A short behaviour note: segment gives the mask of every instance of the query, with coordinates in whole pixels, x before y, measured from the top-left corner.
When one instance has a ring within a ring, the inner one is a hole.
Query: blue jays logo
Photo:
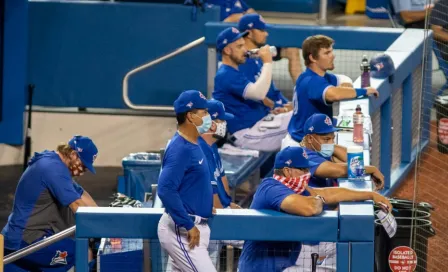
[[[259,15],[259,20],[264,23],[265,23],[265,21],[261,15]]]
[[[314,127],[312,125],[309,129],[310,132],[311,130],[311,133],[314,129]]]
[[[308,156],[305,150],[303,152],[303,157],[307,159],[308,159]]]
[[[379,63],[378,63],[374,65],[377,70],[380,71],[383,67],[384,69],[384,64],[381,62]]]
[[[285,162],[285,164],[290,165],[291,165],[292,161],[293,160],[289,160]]]
[[[206,98],[200,91],[199,94],[200,98],[204,99],[205,101],[206,99]]]
[[[253,23],[249,23],[248,26],[250,28],[254,27],[253,26]]]
[[[242,8],[242,6],[240,2],[241,1],[236,1],[234,5],[236,7]]]
[[[238,34],[239,32],[239,30],[234,27],[232,27],[232,32]]]
[[[80,152],[84,151],[83,150],[82,148],[78,147],[77,146],[77,151]]]
[[[216,112],[211,115],[215,118],[217,118],[218,114],[218,112]]]
[[[332,126],[332,122],[330,118],[327,116],[324,122],[325,122],[325,124],[329,125],[327,126]]]
[[[57,250],[55,256],[53,257],[51,262],[50,265],[55,265],[60,264],[67,265],[67,259],[66,259],[68,255],[67,251],[63,251]]]
[[[193,104],[192,102],[188,102],[190,103],[186,104],[187,107],[192,108]]]

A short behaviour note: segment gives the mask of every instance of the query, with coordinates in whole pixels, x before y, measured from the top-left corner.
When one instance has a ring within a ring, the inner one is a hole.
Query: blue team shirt
[[[263,65],[261,59],[257,58],[248,58],[244,64],[239,65],[239,70],[244,73],[244,74],[251,82],[255,83],[258,79],[261,73]],[[277,89],[273,81],[272,81],[268,92],[266,96],[270,99],[275,103],[275,107],[280,107],[287,103],[288,103],[288,98],[284,97],[280,90]]]
[[[310,116],[316,113],[322,113],[332,118],[333,115],[332,106],[325,101],[325,91],[330,87],[338,85],[338,79],[335,75],[327,73],[322,77],[317,74],[307,67],[306,71],[301,74],[297,80],[293,98],[293,104],[294,106],[293,115],[288,126],[288,132],[294,140],[300,142],[304,136],[303,128],[306,121]]]
[[[158,184],[158,195],[162,202],[167,213],[170,214],[176,224],[189,230],[195,225],[190,215],[196,215],[206,218],[212,217],[213,199],[213,194],[207,158],[199,145],[191,143],[176,133],[171,140],[166,150],[163,160],[163,167],[160,174]]]
[[[313,150],[307,149],[309,148],[304,148],[308,156],[309,161],[312,162],[312,163],[309,169],[310,171],[311,177],[309,182],[309,186],[312,187],[319,188],[328,187],[332,187],[337,186],[337,179],[315,177],[315,173],[318,167],[324,162],[330,161],[331,163],[331,158],[324,157],[317,152]]]
[[[73,182],[69,169],[62,161],[57,153],[53,151],[46,151],[39,153],[35,153],[18,183],[16,190],[12,212],[9,217],[7,223],[2,232],[5,238],[5,248],[12,250],[16,250],[22,247],[23,241],[29,244],[49,232],[61,231],[66,226],[59,211],[60,207],[66,207],[75,201],[81,198],[84,191],[81,186]]]
[[[220,14],[220,20],[222,21],[226,19],[228,17],[233,14],[240,13],[245,13],[250,7],[242,0],[206,0],[205,2],[210,4],[214,4],[220,6],[221,9]]]
[[[211,146],[200,136],[198,142],[206,157],[209,165],[209,170],[211,178],[212,178],[211,183],[213,187],[213,194],[217,194],[224,208],[228,207],[231,202],[231,197],[227,193],[223,184],[222,179],[225,175],[225,173],[218,150],[216,143]]]
[[[232,133],[243,129],[250,128],[267,115],[269,114],[270,109],[264,105],[262,101],[247,100],[244,98],[244,94],[248,85],[252,83],[244,74],[244,73],[228,65],[222,64],[218,70],[214,80],[214,87],[213,98],[220,101],[225,105],[226,111],[234,115],[236,117],[227,121],[227,127],[229,132]]]
[[[285,242],[245,241],[238,267],[239,272],[282,271],[288,267],[295,265],[295,263],[299,255],[301,247],[301,242]],[[295,194],[295,192],[273,178],[265,178],[257,189],[252,203],[250,207],[252,209],[263,209],[281,211],[281,204],[284,199],[289,196]],[[305,191],[301,194],[309,197],[309,192]]]

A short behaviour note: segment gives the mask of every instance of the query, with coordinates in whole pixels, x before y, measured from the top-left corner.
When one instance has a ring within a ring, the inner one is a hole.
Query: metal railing
[[[2,272],[3,266],[29,255],[45,247],[75,234],[76,226],[74,226],[69,228],[44,239],[12,253],[4,257],[3,264],[1,259],[3,256],[2,252],[3,248],[3,236],[0,236],[0,272]]]
[[[130,77],[135,74],[143,70],[160,63],[166,60],[197,46],[201,44],[205,41],[205,36],[187,44],[164,56],[145,64],[138,67],[132,70],[126,74],[123,80],[123,99],[125,103],[129,108],[137,110],[147,110],[166,111],[170,111],[170,112],[174,111],[174,108],[170,106],[163,106],[141,105],[136,105],[132,103],[129,97],[128,88],[128,82]]]

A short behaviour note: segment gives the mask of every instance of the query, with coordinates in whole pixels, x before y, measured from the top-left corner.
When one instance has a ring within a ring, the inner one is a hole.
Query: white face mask
[[[214,134],[214,137],[219,139],[223,139],[226,135],[227,127],[227,122],[226,121],[219,123],[215,122],[216,126],[217,126],[216,131]]]

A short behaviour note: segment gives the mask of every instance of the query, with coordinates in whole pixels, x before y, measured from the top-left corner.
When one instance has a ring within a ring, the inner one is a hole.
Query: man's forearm
[[[347,148],[343,146],[337,145],[335,145],[335,147],[334,151],[333,156],[340,160],[342,162],[347,162]]]
[[[410,23],[424,20],[426,15],[426,10],[421,10],[419,11],[401,11],[400,14],[401,17],[405,23]]]
[[[82,201],[87,204],[87,205],[92,207],[96,207],[98,206],[96,202],[93,199],[88,192],[84,190],[84,191],[81,197]]]
[[[447,42],[448,42],[448,32],[443,29],[442,27],[435,25],[434,25],[431,27],[434,32],[434,36],[437,40],[441,40]]]
[[[372,200],[373,196],[372,192],[358,191],[345,188],[322,188],[320,189],[313,189],[315,193],[320,195],[324,197],[327,204],[337,204],[341,202],[352,201],[359,201]]]

